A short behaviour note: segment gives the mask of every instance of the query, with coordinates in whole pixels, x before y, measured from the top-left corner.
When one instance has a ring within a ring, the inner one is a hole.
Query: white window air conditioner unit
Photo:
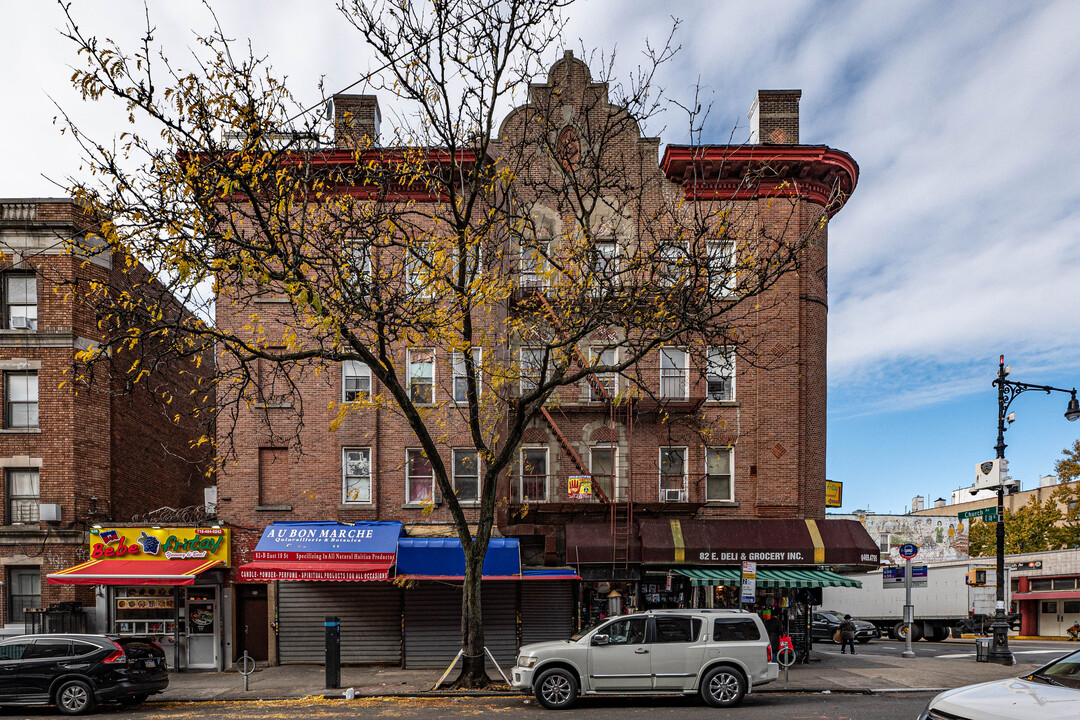
[[[683,499],[683,490],[679,489],[665,489],[664,494],[664,500],[667,502],[681,502]]]
[[[30,329],[30,323],[28,318],[24,316],[12,316],[10,322],[11,329]]]
[[[59,523],[62,517],[61,508],[59,504],[43,503],[39,505],[39,517],[41,521],[55,523]]]

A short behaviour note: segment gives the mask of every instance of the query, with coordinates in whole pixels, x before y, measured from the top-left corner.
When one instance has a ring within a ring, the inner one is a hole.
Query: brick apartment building
[[[747,326],[773,363],[744,364],[727,348],[667,346],[627,372],[563,388],[524,436],[520,453],[499,486],[498,535],[516,540],[525,568],[572,568],[574,576],[541,583],[484,582],[485,635],[500,660],[512,657],[517,643],[565,635],[574,621],[582,625],[624,609],[729,603],[742,560],[759,561],[760,602],[787,606],[788,591],[821,582],[827,567],[878,565],[877,547],[857,522],[825,520],[825,474],[827,218],[840,209],[857,182],[858,167],[848,155],[825,146],[799,144],[799,91],[759,91],[752,114],[754,144],[666,147],[659,157],[659,139],[642,137],[635,123],[618,142],[644,164],[646,181],[689,203],[732,202],[771,233],[783,234],[783,227],[814,228],[798,271],[787,274],[768,292],[771,311],[761,327]],[[261,560],[254,550],[265,529],[284,522],[401,523],[398,575],[411,538],[455,537],[412,433],[401,416],[378,408],[350,414],[337,426],[324,408],[381,389],[367,368],[351,361],[296,380],[306,409],[298,448],[272,438],[296,409],[289,397],[274,394],[271,367],[261,379],[261,397],[232,431],[238,461],[218,473],[219,518],[233,527],[235,566]],[[234,655],[242,650],[280,662],[318,661],[322,656],[321,625],[324,614],[342,617],[345,661],[402,663],[409,667],[446,666],[459,645],[460,592],[417,576],[416,586],[405,588],[386,582],[321,582],[300,572],[289,579],[239,583],[232,588]],[[449,411],[460,388],[457,359],[402,345],[400,374],[421,378],[445,427],[442,458],[454,471],[455,487],[474,493],[476,464],[466,426]],[[530,92],[538,107],[555,98],[606,97],[606,86],[593,82],[587,66],[568,52]],[[350,147],[346,124],[378,138],[379,110],[373,96],[338,96],[334,98],[339,151]],[[289,325],[289,305],[269,294],[235,305],[221,297],[218,322],[238,329],[254,311],[265,324]],[[522,252],[517,291],[495,323],[536,309],[528,300],[546,281]],[[635,246],[638,229],[612,221],[612,257]],[[575,107],[560,107],[569,144],[589,142],[572,123]],[[509,355],[530,368],[529,345],[479,349]],[[563,219],[552,209],[534,220],[557,235]],[[769,177],[747,185],[746,168],[763,162],[771,168]],[[525,116],[521,108],[510,113],[500,132],[511,132]],[[578,348],[585,357],[611,339],[585,339]],[[768,566],[796,573],[769,575]]]
[[[91,531],[102,524],[123,523],[163,506],[182,507],[203,503],[208,458],[190,449],[196,427],[173,423],[161,399],[144,392],[127,393],[100,374],[91,386],[71,380],[76,352],[90,347],[100,335],[94,310],[81,300],[71,281],[97,281],[117,288],[128,283],[119,263],[108,257],[81,258],[68,253],[66,241],[83,236],[95,225],[68,199],[4,199],[0,201],[0,289],[0,370],[2,374],[3,422],[0,432],[0,466],[3,470],[3,518],[0,527],[0,562],[3,566],[0,606],[5,632],[21,634],[27,626],[25,610],[66,602],[68,616],[89,615],[85,620],[68,618],[77,627],[105,630],[103,608],[93,586],[52,584],[45,577],[89,559]],[[168,389],[181,398],[170,410],[183,412],[194,375],[167,375],[157,370],[149,382],[159,391]]]

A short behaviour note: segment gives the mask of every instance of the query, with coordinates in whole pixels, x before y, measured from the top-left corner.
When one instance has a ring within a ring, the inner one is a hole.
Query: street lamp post
[[[991,662],[1007,665],[1015,665],[1015,659],[1008,645],[1009,624],[1005,613],[1005,589],[1004,556],[1005,537],[1004,516],[1004,496],[1006,488],[1003,479],[999,478],[997,491],[996,558],[996,605],[995,618],[991,628],[993,635],[989,658]],[[1075,387],[1070,390],[1043,385],[1038,385],[1006,380],[1009,371],[1001,355],[999,361],[998,377],[992,383],[998,390],[998,435],[995,449],[997,459],[1004,459],[1006,445],[1004,441],[1008,409],[1015,397],[1024,391],[1035,390],[1046,392],[1063,392],[1071,395],[1065,414],[1066,420],[1075,421],[1080,418],[1080,403],[1077,399]]]

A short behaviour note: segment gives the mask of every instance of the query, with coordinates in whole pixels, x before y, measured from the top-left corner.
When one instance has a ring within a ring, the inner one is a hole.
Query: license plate
[[[150,668],[154,668],[158,666],[158,659],[148,659],[144,661],[145,667]]]

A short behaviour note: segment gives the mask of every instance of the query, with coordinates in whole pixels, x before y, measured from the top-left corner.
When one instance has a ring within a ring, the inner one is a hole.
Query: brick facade
[[[562,389],[549,404],[559,432],[587,465],[591,449],[617,448],[617,483],[643,512],[695,518],[823,518],[825,477],[827,217],[841,206],[815,196],[774,203],[774,196],[756,190],[748,196],[722,199],[765,237],[816,227],[797,268],[771,288],[761,310],[747,313],[737,322],[768,362],[754,364],[736,361],[735,399],[706,402],[704,369],[697,360],[689,370],[689,407],[665,414],[642,399],[630,408],[589,402],[589,383]],[[259,403],[240,412],[235,427],[220,428],[219,443],[233,442],[237,460],[219,470],[219,517],[234,526],[261,528],[276,520],[400,520],[415,534],[445,531],[451,517],[443,505],[428,513],[406,501],[406,451],[419,445],[402,416],[381,408],[349,414],[335,430],[329,407],[342,401],[341,367],[326,364],[319,374],[307,371],[295,378],[303,405],[303,427],[298,436],[283,444],[301,401]],[[500,484],[499,530],[521,538],[525,562],[566,563],[561,525],[580,519],[607,520],[603,503],[567,500],[567,477],[580,473],[551,425],[538,418],[526,432],[522,447],[548,449],[548,489],[545,501],[525,503],[516,485],[521,465],[516,461]],[[627,162],[642,161],[639,182],[653,190],[643,193],[637,217],[648,217],[664,198],[698,191],[657,163],[658,139],[642,137],[634,123],[616,145]],[[569,54],[550,69],[547,83],[530,86],[536,107],[565,102],[559,111],[574,116],[573,102],[595,102],[591,110],[609,112],[605,86],[592,82],[586,65]],[[436,407],[431,422],[445,424],[440,440],[443,461],[450,466],[455,448],[471,448],[464,423],[453,415],[451,358],[436,356]],[[758,99],[761,122],[776,143],[798,144],[798,91],[761,92]],[[239,330],[254,311],[270,336],[289,327],[290,306],[264,300],[233,305],[231,294],[218,301],[219,324]],[[349,503],[343,500],[342,453],[345,448],[370,448],[373,490],[370,502]],[[733,446],[732,500],[705,501],[706,448]],[[659,451],[668,446],[687,447],[687,495],[669,503],[659,492]],[[342,134],[341,110],[347,107],[366,123],[377,116],[367,96],[351,96],[336,103],[338,132]],[[631,371],[655,386],[659,383],[659,355]],[[527,122],[528,111],[518,108],[503,122],[500,138]],[[809,159],[796,161],[793,176],[798,176],[800,162],[812,166],[811,152],[835,150],[794,146]],[[734,148],[710,145],[710,152],[722,153]],[[656,234],[629,230],[628,238]],[[693,196],[693,202],[720,202]],[[506,347],[483,350],[505,354]],[[371,392],[381,391],[373,377]],[[505,313],[515,312],[511,298]],[[487,322],[504,322],[506,315]]]
[[[6,374],[37,373],[37,422],[22,422],[5,415],[0,434],[0,465],[8,473],[29,468],[38,471],[38,499],[25,501],[12,513],[12,485],[5,477],[1,487],[4,499],[0,524],[0,562],[5,566],[3,622],[12,622],[10,576],[18,568],[39,568],[41,606],[64,600],[94,605],[94,588],[50,585],[44,576],[87,559],[89,526],[99,522],[124,522],[165,505],[180,507],[202,503],[208,457],[189,446],[197,436],[194,423],[173,424],[172,414],[191,415],[187,398],[194,376],[175,375],[175,369],[155,371],[143,386],[156,388],[156,396],[142,387],[125,393],[122,381],[111,381],[105,368],[98,371],[91,387],[71,382],[76,353],[100,337],[95,310],[73,290],[72,279],[132,287],[131,276],[118,271],[107,258],[84,259],[65,254],[65,240],[83,235],[93,225],[69,199],[4,200],[0,202],[0,277],[34,277],[36,289],[36,322],[27,327],[10,317],[6,294],[0,325],[0,367]],[[37,521],[38,503],[59,505],[60,522]],[[181,398],[166,411],[160,393],[168,389]],[[6,382],[0,389],[6,409],[16,397],[6,397],[10,386]]]

